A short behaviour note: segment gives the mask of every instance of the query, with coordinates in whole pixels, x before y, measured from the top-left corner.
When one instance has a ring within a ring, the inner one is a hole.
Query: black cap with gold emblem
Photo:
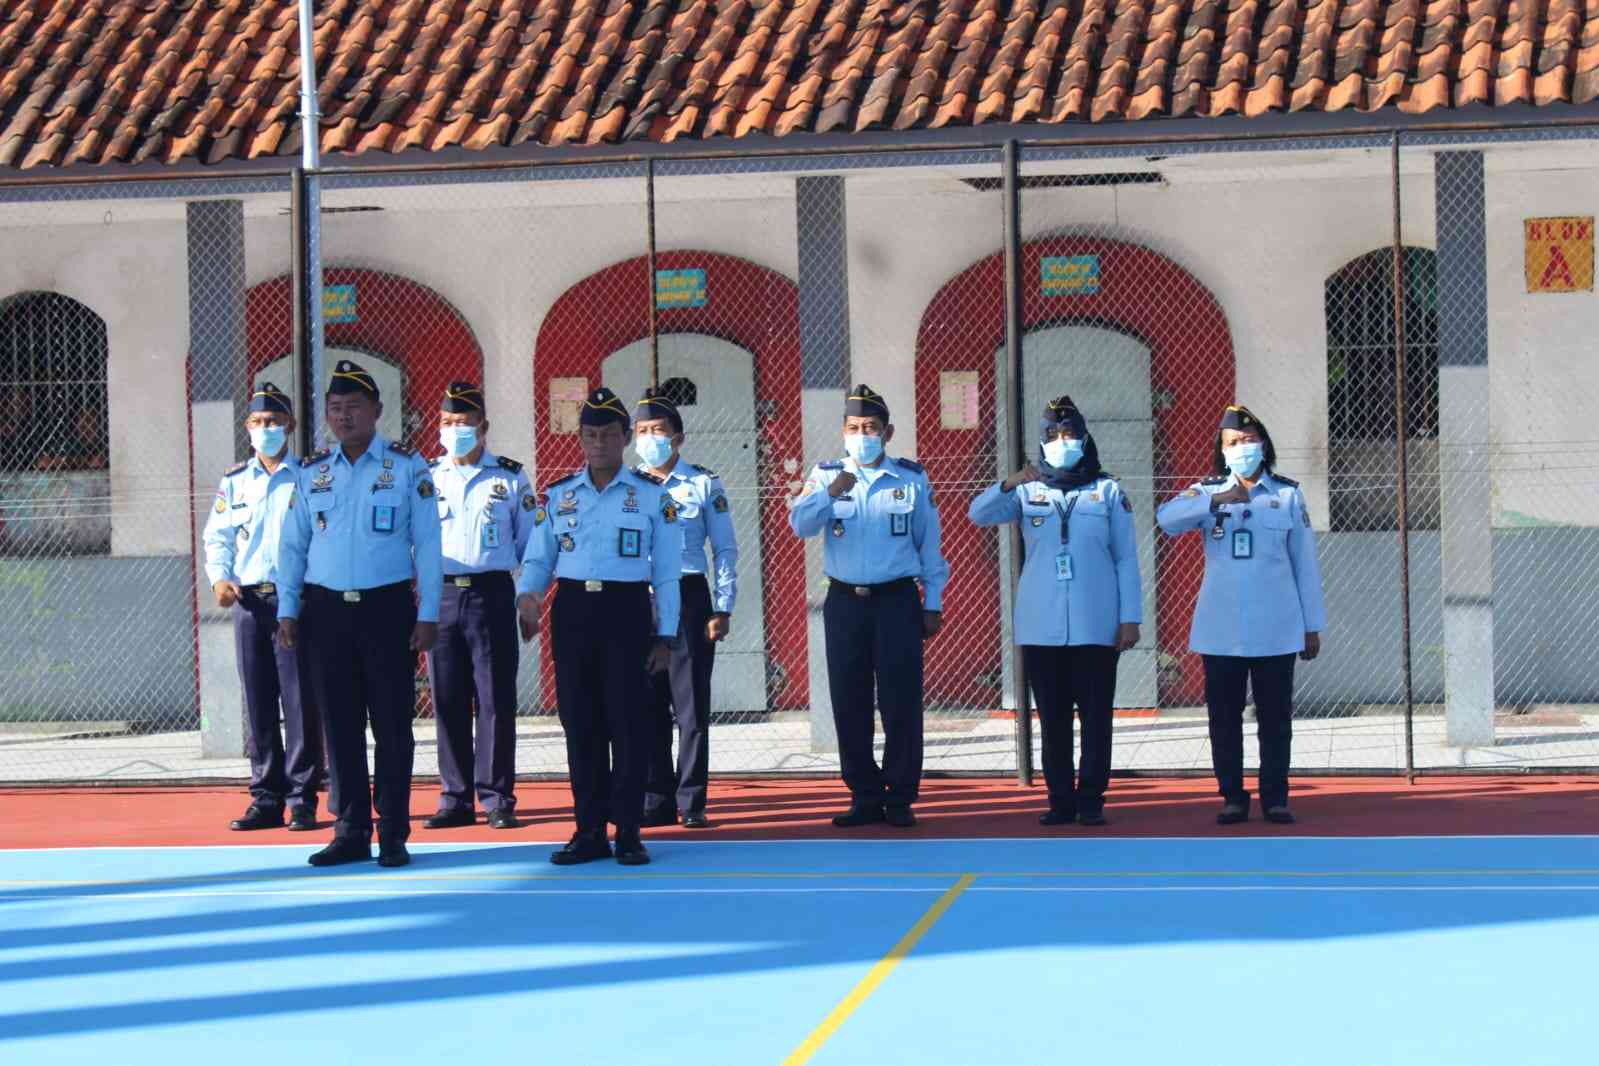
[[[654,387],[646,388],[641,398],[635,406],[635,415],[640,420],[667,419],[677,434],[683,432],[683,422],[675,404],[669,397],[665,389]]]
[[[890,416],[888,406],[882,396],[865,384],[860,384],[851,389],[846,401],[845,416],[875,417],[887,422]]]
[[[380,398],[379,390],[370,373],[352,361],[340,360],[336,365],[328,389],[328,395],[337,395],[363,393],[376,400]]]
[[[474,383],[462,381],[454,381],[447,386],[440,407],[441,412],[459,414],[482,413],[487,411],[481,388]]]
[[[580,425],[602,426],[617,422],[626,429],[630,424],[630,419],[625,405],[611,390],[602,386],[592,391],[584,402],[579,419]]]
[[[292,416],[292,406],[288,396],[271,382],[261,382],[251,395],[247,408],[248,413],[264,412]]]

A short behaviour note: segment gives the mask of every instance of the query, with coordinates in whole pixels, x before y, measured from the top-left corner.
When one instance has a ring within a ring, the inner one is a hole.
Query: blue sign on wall
[[[1043,295],[1086,295],[1099,292],[1100,283],[1100,261],[1098,255],[1076,255],[1072,256],[1045,257],[1041,259],[1041,290]]]
[[[354,284],[326,285],[323,290],[324,323],[353,323],[358,321],[357,308],[357,286]]]
[[[707,287],[707,271],[702,268],[689,269],[661,270],[656,271],[656,306],[663,309],[697,307],[703,306],[708,302]]]

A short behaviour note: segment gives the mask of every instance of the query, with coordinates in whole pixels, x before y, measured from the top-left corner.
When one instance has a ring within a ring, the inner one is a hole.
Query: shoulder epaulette
[[[545,491],[547,492],[562,484],[577,479],[580,472],[574,472],[549,483],[546,487]]]
[[[901,458],[895,460],[900,466],[918,473],[925,473],[924,467],[915,461]]]
[[[705,476],[714,478],[720,476],[713,470],[704,466],[697,466],[699,473],[705,475]]]
[[[842,470],[844,463],[840,460],[819,463],[817,469],[826,471]]]
[[[249,459],[238,463],[226,469],[223,473],[223,477],[231,477],[245,470],[249,465]]]
[[[643,469],[636,469],[632,472],[640,478],[655,485],[663,485],[667,482],[665,478]]]
[[[301,465],[307,467],[327,460],[331,454],[331,449],[326,449],[306,456],[301,459]]]
[[[513,473],[519,473],[523,468],[523,464],[504,456],[499,456],[497,459],[498,466]]]
[[[1215,476],[1202,479],[1200,484],[1208,486],[1225,484],[1230,479],[1226,476]]]
[[[1289,487],[1298,488],[1300,484],[1294,480],[1272,472],[1271,478],[1278,483]]]
[[[408,457],[416,454],[415,449],[401,444],[397,442],[389,442],[389,450]]]

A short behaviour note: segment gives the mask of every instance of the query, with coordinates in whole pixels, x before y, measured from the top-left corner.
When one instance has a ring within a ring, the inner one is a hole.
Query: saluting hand
[[[1307,632],[1305,636],[1305,645],[1299,656],[1301,660],[1307,661],[1314,660],[1319,654],[1321,643],[1319,633]]]
[[[436,641],[437,633],[437,622],[430,622],[418,621],[415,625],[409,643],[410,650],[419,653],[424,653],[430,650]]]
[[[1247,503],[1250,497],[1249,490],[1240,482],[1233,485],[1225,491],[1213,494],[1211,498],[1212,505],[1238,504]]]
[[[664,638],[657,638],[653,644],[646,660],[646,669],[649,674],[656,674],[666,672],[670,665],[671,649]]]
[[[541,606],[533,596],[525,594],[517,598],[518,621],[522,639],[524,643],[529,642],[539,633]]]
[[[852,472],[845,470],[837,474],[828,487],[828,493],[832,498],[836,499],[850,492],[857,482],[857,478]]]
[[[213,590],[219,607],[228,608],[238,601],[242,591],[238,582],[229,580],[222,580],[213,585]]]
[[[1034,463],[1029,462],[1004,481],[1003,488],[1007,491],[1011,491],[1020,485],[1028,482],[1042,480],[1042,475]]]

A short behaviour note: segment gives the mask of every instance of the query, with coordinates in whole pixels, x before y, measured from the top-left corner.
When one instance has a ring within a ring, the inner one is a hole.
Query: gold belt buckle
[[[452,578],[453,585],[459,588],[467,588],[471,587],[472,581],[470,575],[457,575]]]
[[[584,587],[586,592],[598,592],[603,590],[603,581],[597,580],[584,580]]]
[[[871,595],[871,589],[867,587],[856,585],[852,590],[857,597],[864,598],[869,598]]]
[[[347,603],[361,603],[362,595],[359,590],[347,590],[342,593],[343,601]]]
[[[276,590],[275,584],[270,582],[262,582],[256,586],[258,594],[270,595],[275,594]]]

